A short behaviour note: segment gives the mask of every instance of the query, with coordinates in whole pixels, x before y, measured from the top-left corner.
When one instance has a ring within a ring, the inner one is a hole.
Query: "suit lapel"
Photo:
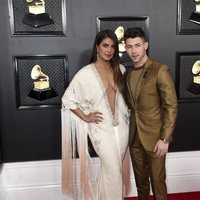
[[[149,57],[144,67],[144,69],[142,73],[139,81],[138,84],[137,88],[135,101],[137,101],[138,98],[146,82],[147,81],[150,74],[152,70],[152,61]]]
[[[134,104],[134,100],[131,90],[128,80],[129,80],[129,77],[131,73],[132,69],[130,70],[129,71],[126,78],[126,82],[128,93],[126,94],[129,94],[130,101],[132,104],[133,106]]]

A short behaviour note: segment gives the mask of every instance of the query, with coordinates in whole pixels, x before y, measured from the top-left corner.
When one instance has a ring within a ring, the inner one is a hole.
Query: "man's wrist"
[[[165,139],[160,139],[164,142],[162,143],[169,144],[169,140]]]

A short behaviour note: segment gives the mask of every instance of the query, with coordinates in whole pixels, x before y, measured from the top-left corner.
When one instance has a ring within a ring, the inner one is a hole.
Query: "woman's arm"
[[[92,113],[90,113],[87,115],[78,108],[74,109],[70,109],[74,114],[84,121],[88,123],[93,123],[91,122],[96,123],[97,123],[97,124],[101,122],[102,122],[103,119],[102,114],[102,113],[97,111]]]

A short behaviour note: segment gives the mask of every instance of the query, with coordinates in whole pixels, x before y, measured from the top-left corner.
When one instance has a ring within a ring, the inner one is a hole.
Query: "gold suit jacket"
[[[159,63],[148,58],[141,76],[139,80],[136,93],[136,97],[134,99],[131,93],[129,82],[129,77],[131,73],[130,71],[127,76],[125,81],[126,93],[126,97],[131,110],[130,127],[129,146],[133,143],[134,136],[137,129],[142,145],[148,150],[153,152],[156,142],[160,139],[166,139],[170,141],[172,140],[172,136],[176,121],[177,113],[177,98],[174,83],[171,77],[168,66]]]

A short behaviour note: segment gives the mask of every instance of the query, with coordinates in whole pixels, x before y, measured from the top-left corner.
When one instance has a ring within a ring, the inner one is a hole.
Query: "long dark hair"
[[[120,92],[123,92],[124,87],[123,80],[123,76],[121,71],[119,67],[120,61],[119,56],[118,41],[117,37],[113,31],[108,29],[106,29],[97,33],[97,35],[96,35],[92,51],[91,60],[90,58],[90,63],[93,63],[97,61],[97,50],[96,46],[99,46],[102,41],[107,38],[109,38],[113,41],[115,50],[113,57],[110,61],[112,69],[113,69],[114,73],[114,81],[118,88]]]

